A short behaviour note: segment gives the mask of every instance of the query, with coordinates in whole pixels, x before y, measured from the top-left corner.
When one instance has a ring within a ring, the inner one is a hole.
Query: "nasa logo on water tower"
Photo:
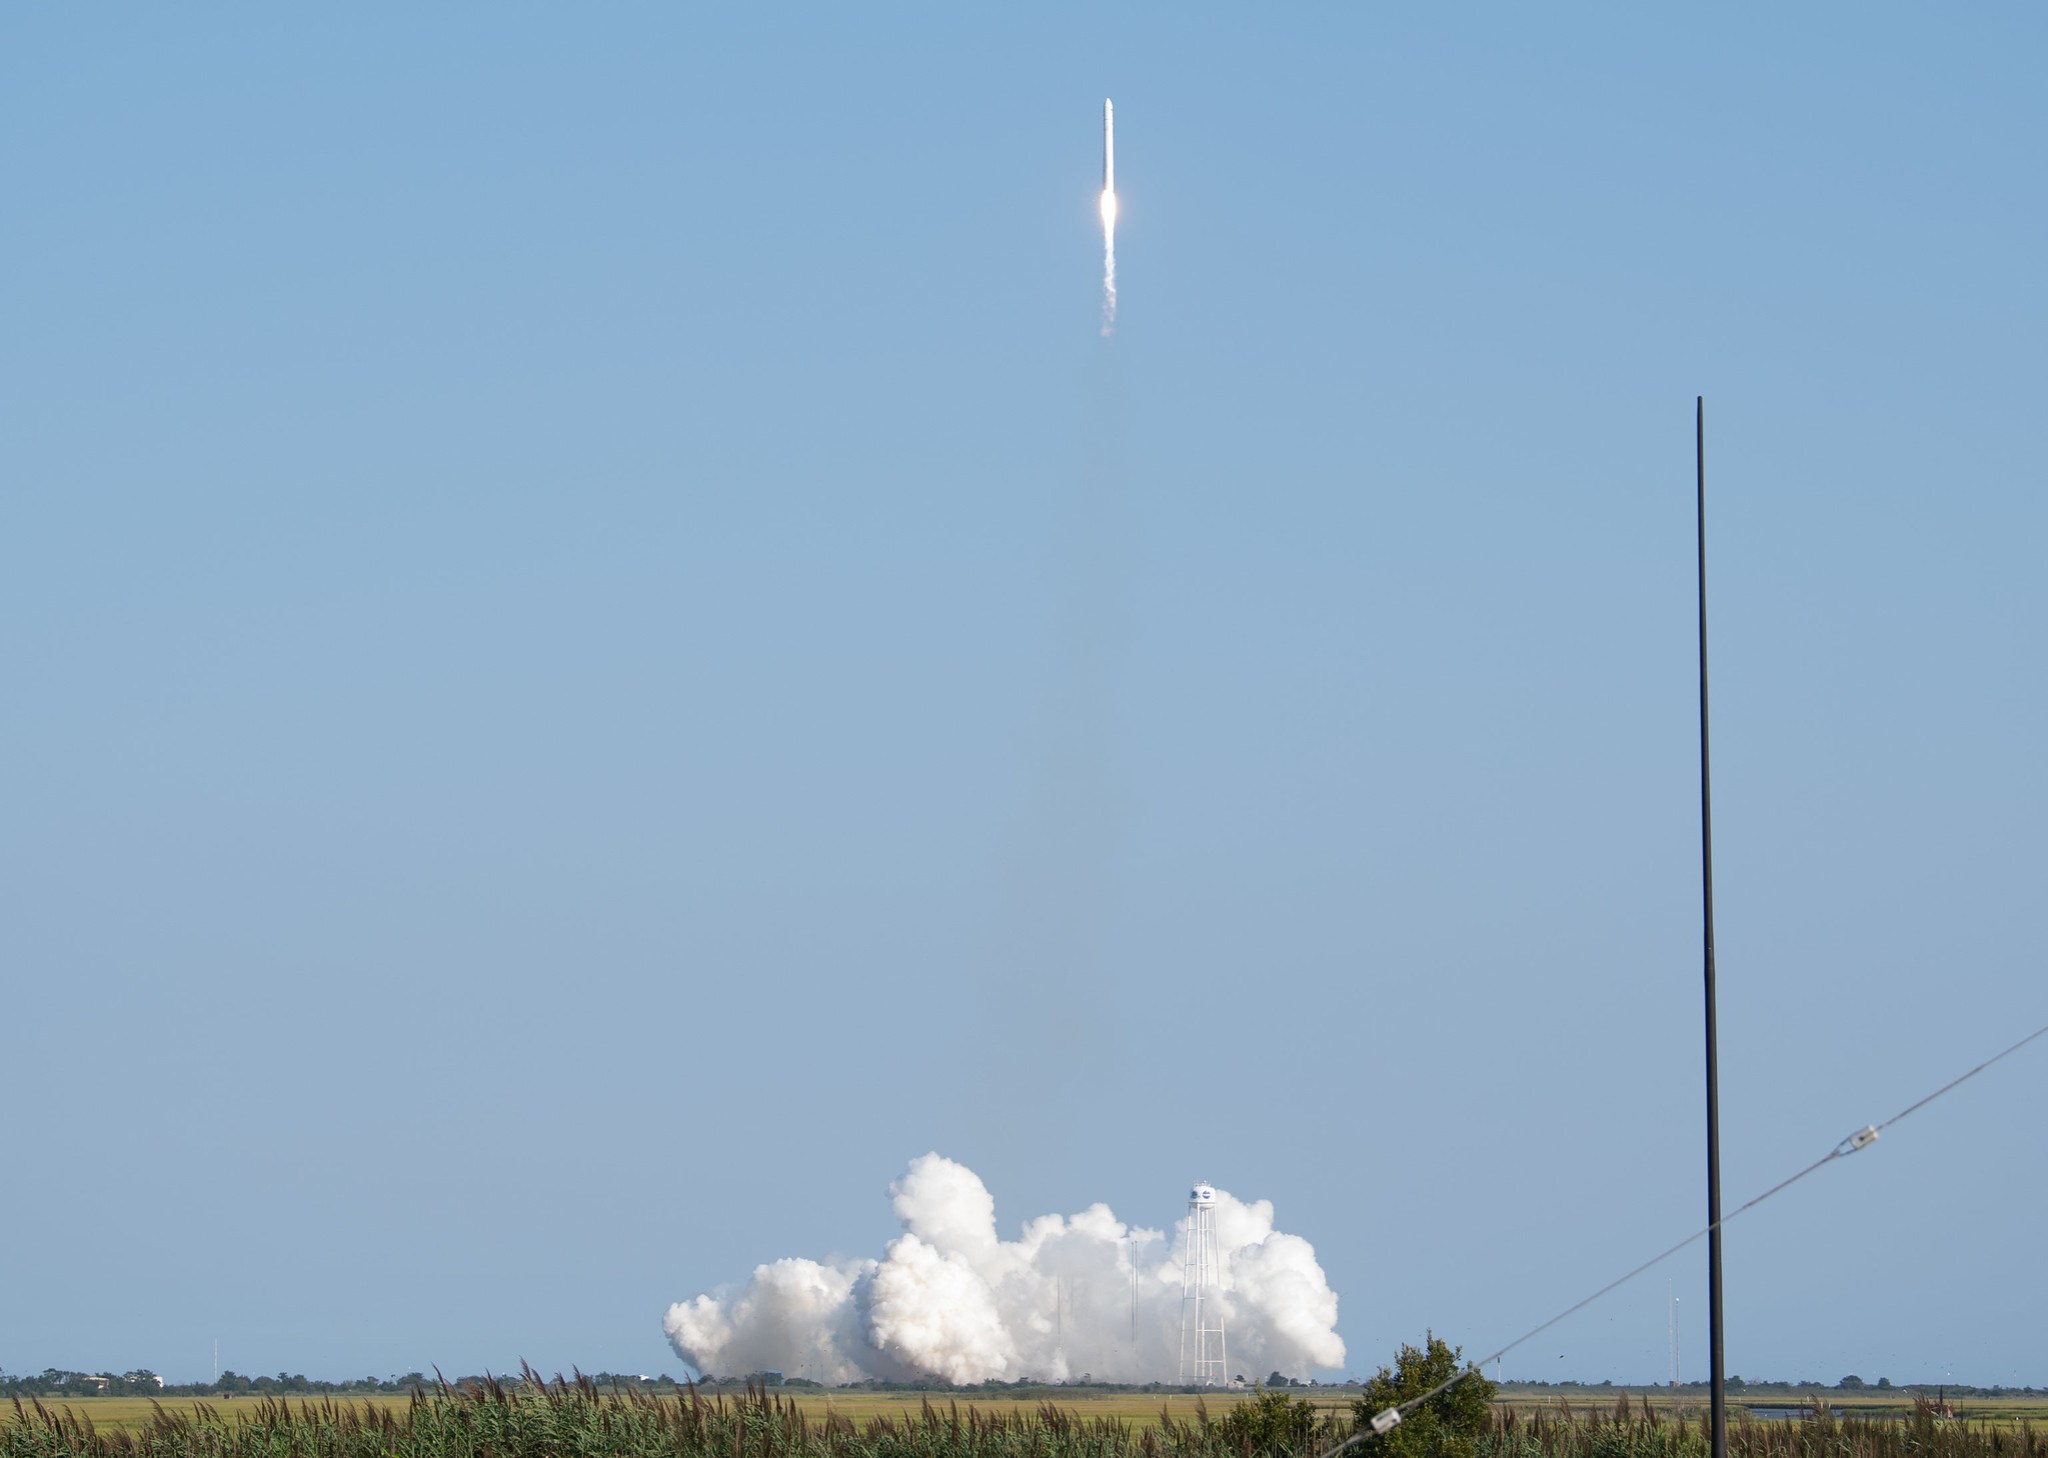
[[[1191,1188],[1190,1197],[1191,1203],[1213,1205],[1216,1198],[1216,1193],[1213,1187],[1205,1183],[1197,1183]]]

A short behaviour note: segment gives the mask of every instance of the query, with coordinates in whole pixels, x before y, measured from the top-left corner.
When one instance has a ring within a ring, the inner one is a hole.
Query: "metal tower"
[[[1675,1282],[1667,1281],[1667,1334],[1669,1354],[1669,1373],[1668,1386],[1676,1388],[1679,1384],[1680,1344],[1677,1314],[1679,1298],[1675,1297]]]
[[[1182,1386],[1225,1386],[1228,1382],[1224,1321],[1218,1282],[1219,1257],[1215,1224],[1216,1191],[1207,1182],[1197,1182],[1190,1192],[1185,1244],[1179,1381]]]

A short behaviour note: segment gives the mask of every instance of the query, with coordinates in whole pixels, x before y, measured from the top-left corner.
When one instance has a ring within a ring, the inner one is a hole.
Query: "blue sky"
[[[928,1148],[979,1171],[1008,1222],[1097,1200],[1159,1226],[1196,1176],[1275,1204],[1329,1270],[1356,1372],[1425,1328],[1485,1351],[1695,1225],[1702,1210],[1691,549],[1691,402],[1709,400],[1727,1190],[1743,1198],[2042,1021],[2043,620],[2044,16],[2038,8],[1304,8],[1282,18],[1228,6],[786,9],[516,6],[12,10],[0,24],[0,182],[13,206],[0,300],[0,649],[9,679],[1,843],[12,1192],[0,1206],[0,1368],[211,1369],[342,1374],[511,1365],[669,1371],[662,1307],[782,1254],[873,1253],[892,1232],[885,1183]],[[2048,1382],[2038,1359],[2041,1056],[2007,1064],[1729,1232],[1730,1366],[1744,1375]],[[1507,1376],[1664,1377],[1666,1282],[1660,1272],[1507,1360]],[[1099,116],[1118,102],[1121,328],[1097,337]],[[1704,1310],[1701,1260],[1673,1268],[1687,1316]]]

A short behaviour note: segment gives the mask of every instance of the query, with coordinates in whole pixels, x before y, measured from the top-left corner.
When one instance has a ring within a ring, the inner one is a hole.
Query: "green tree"
[[[1490,1405],[1497,1388],[1475,1370],[1441,1391],[1433,1391],[1459,1374],[1462,1348],[1454,1348],[1427,1332],[1423,1348],[1404,1343],[1392,1368],[1383,1367],[1367,1385],[1364,1397],[1353,1404],[1357,1425],[1366,1434],[1356,1447],[1362,1458],[1473,1458],[1476,1438],[1485,1431],[1490,1419]],[[1369,1427],[1375,1414],[1419,1399],[1420,1403],[1386,1434],[1373,1434]]]

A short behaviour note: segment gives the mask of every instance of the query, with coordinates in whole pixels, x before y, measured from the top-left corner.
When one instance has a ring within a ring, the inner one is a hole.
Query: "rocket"
[[[1102,335],[1106,338],[1112,334],[1116,315],[1115,229],[1118,209],[1114,177],[1114,122],[1112,101],[1104,99],[1104,134],[1103,189],[1098,203],[1103,227],[1104,254],[1103,317]]]
[[[1115,192],[1114,181],[1114,146],[1113,103],[1107,98],[1104,104],[1104,141],[1103,190],[1106,195],[1113,197]]]

